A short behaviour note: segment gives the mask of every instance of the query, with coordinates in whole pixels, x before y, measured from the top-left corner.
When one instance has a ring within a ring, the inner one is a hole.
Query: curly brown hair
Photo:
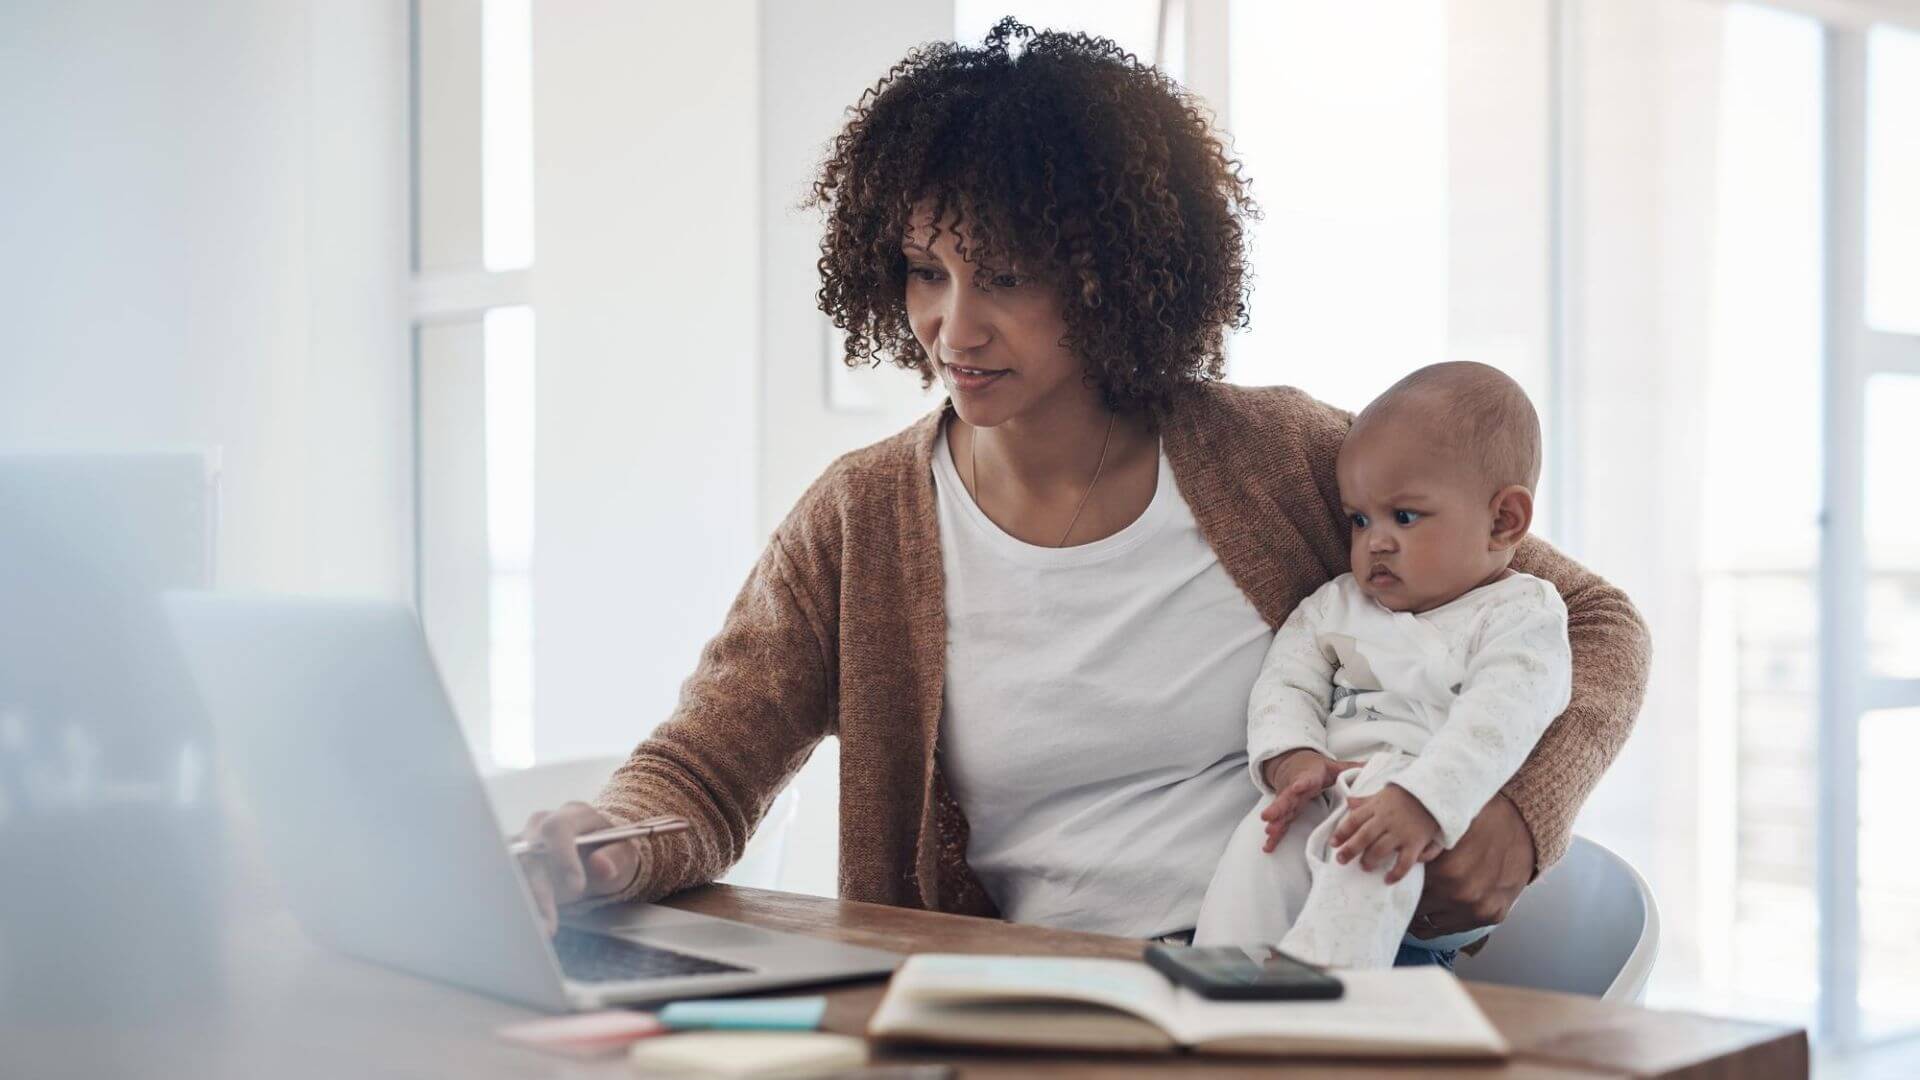
[[[936,224],[953,219],[961,256],[976,265],[976,283],[1011,265],[1058,291],[1068,331],[1062,343],[1085,361],[1087,378],[1112,410],[1161,412],[1183,385],[1222,377],[1225,330],[1247,325],[1244,217],[1258,215],[1237,161],[1230,158],[1204,112],[1183,88],[1111,41],[1081,33],[1038,32],[1008,17],[997,24],[979,48],[940,42],[914,50],[862,95],[818,175],[806,205],[826,209],[818,303],[845,334],[845,363],[870,367],[888,359],[932,382],[935,370],[909,327],[905,303],[907,264],[901,249],[917,204],[930,200]]]

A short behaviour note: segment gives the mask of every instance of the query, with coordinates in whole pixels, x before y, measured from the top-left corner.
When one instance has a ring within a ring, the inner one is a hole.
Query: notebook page
[[[1163,1052],[1176,1048],[1171,1036],[1150,1021],[1116,1009],[1096,1005],[1057,1001],[927,1002],[888,993],[869,1022],[868,1036],[885,1041],[979,1047],[1066,1049],[1081,1048],[1103,1052],[1138,1051]]]
[[[1346,988],[1343,998],[1329,1001],[1212,1002],[1188,990],[1179,989],[1170,1030],[1183,1045],[1219,1051],[1270,1051],[1363,1056],[1506,1056],[1507,1044],[1452,974],[1436,967],[1336,972]]]
[[[1034,1000],[1063,1000],[1099,1004],[1138,1016],[1168,1029],[1176,1013],[1175,990],[1165,978],[1139,961],[1061,957],[985,956],[950,954],[916,954],[893,975],[888,995],[900,994],[908,1000],[927,1002],[972,1002]]]

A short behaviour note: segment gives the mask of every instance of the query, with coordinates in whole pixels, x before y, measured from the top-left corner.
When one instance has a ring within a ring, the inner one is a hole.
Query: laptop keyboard
[[[747,969],[603,934],[562,926],[552,940],[562,971],[568,978],[582,982],[608,982],[715,973],[745,973]]]

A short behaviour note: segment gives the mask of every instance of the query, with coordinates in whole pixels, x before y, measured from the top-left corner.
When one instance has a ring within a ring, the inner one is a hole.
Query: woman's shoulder
[[[1167,447],[1171,457],[1188,457],[1193,464],[1255,482],[1298,482],[1302,463],[1315,478],[1331,481],[1334,460],[1352,422],[1352,415],[1292,386],[1244,386],[1219,381],[1195,385],[1175,401],[1167,419]]]
[[[873,443],[841,454],[828,465],[797,502],[781,527],[782,532],[833,530],[839,532],[879,523],[879,519],[897,520],[903,505],[913,506],[917,500],[931,500],[930,456],[942,413],[936,410],[895,434]]]
[[[1337,451],[1348,429],[1354,426],[1354,413],[1328,404],[1296,386],[1241,386],[1235,382],[1199,382],[1180,395],[1166,415],[1170,438],[1188,438],[1206,446],[1216,455],[1266,454]]]
[[[920,468],[930,465],[930,456],[942,414],[936,410],[905,428],[874,443],[842,453],[822,473],[810,490],[809,496],[827,499],[851,499],[874,493],[896,491],[904,484],[917,481]]]
[[[1317,399],[1304,390],[1290,386],[1247,386],[1223,382],[1206,382],[1191,387],[1176,400],[1170,414],[1171,427],[1190,432],[1219,447],[1267,448],[1286,443],[1322,443],[1341,440],[1352,423],[1352,414]]]

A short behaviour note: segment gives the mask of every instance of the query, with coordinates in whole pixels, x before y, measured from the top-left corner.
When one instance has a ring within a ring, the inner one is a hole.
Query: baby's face
[[[1364,593],[1391,610],[1421,612],[1435,608],[1500,575],[1508,561],[1492,542],[1494,522],[1493,490],[1485,487],[1468,464],[1452,460],[1414,424],[1388,422],[1368,426],[1347,439],[1338,458],[1337,478],[1344,511],[1351,527],[1350,567]]]

